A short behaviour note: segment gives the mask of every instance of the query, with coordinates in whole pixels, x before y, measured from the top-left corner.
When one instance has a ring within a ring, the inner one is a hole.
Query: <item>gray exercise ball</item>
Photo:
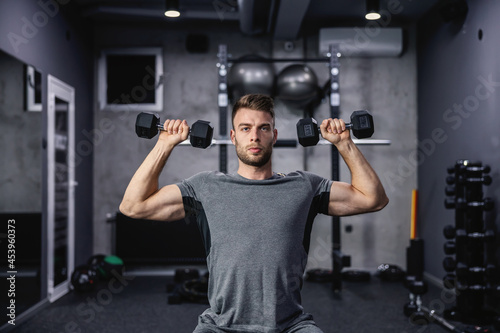
[[[294,64],[284,68],[279,74],[277,78],[277,97],[286,105],[293,108],[302,109],[309,105],[317,99],[319,92],[317,76],[311,68],[303,64]]]
[[[241,97],[247,94],[256,93],[264,94],[272,96],[274,95],[275,78],[275,71],[273,63],[263,62],[258,62],[258,60],[266,60],[262,57],[257,55],[248,55],[240,58],[239,60],[257,60],[257,62],[235,62],[230,68],[228,75],[228,88],[232,100],[236,101]]]

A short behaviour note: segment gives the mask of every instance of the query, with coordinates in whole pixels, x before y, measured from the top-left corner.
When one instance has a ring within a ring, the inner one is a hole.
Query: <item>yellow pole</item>
[[[415,190],[412,190],[411,213],[411,233],[410,238],[413,239],[417,238],[417,232],[416,228],[417,220],[417,212],[418,194],[418,190],[414,189]]]

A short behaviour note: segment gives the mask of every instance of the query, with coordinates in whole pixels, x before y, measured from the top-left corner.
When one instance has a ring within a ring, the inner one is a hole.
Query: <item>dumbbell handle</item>
[[[161,123],[159,120],[156,125],[159,130],[161,131],[165,131],[164,127],[164,123]],[[190,128],[188,133],[191,133],[191,129]]]
[[[353,124],[351,123],[345,123],[345,128],[347,129],[351,129],[353,126]],[[318,126],[319,133],[321,133],[321,128]]]
[[[437,315],[435,310],[430,310],[424,306],[420,308],[426,313],[427,313],[428,317],[443,327],[451,332],[461,333],[465,333],[463,331],[446,320],[442,317],[438,315]]]

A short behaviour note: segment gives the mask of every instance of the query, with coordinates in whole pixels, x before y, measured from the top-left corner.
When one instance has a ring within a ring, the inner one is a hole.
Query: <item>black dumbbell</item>
[[[367,110],[361,110],[359,111],[355,111],[350,115],[351,123],[346,123],[346,129],[351,129],[355,137],[359,139],[367,138],[372,136],[374,132],[374,124],[372,115]],[[319,137],[320,131],[318,127],[317,122],[314,118],[306,118],[304,119],[300,119],[297,124],[297,134],[299,143],[304,147],[316,145],[319,141]]]
[[[159,130],[163,130],[164,125],[160,123],[160,119],[156,115],[149,113],[141,112],[137,117],[135,126],[136,128],[136,133],[139,137],[151,139],[152,137],[156,136]],[[189,135],[190,137],[190,142],[193,147],[202,148],[206,148],[212,144],[213,128],[208,121],[199,120],[198,119],[191,127]]]
[[[446,241],[444,245],[444,253],[448,255],[452,255],[456,253],[456,243],[453,241]]]
[[[457,279],[455,275],[453,274],[446,274],[443,279],[443,286],[447,289],[454,289],[457,283]]]
[[[446,182],[448,185],[452,185],[457,183],[462,185],[465,184],[469,184],[478,183],[486,185],[490,185],[492,181],[492,179],[489,175],[485,175],[482,177],[468,177],[461,175],[457,177],[453,176],[449,176],[446,178]]]
[[[456,263],[455,259],[452,257],[445,257],[443,261],[443,268],[444,268],[446,272],[453,272],[455,269],[457,264]]]
[[[462,198],[449,198],[445,199],[445,207],[449,209],[451,208],[464,209],[469,208],[474,209],[483,209],[486,211],[493,209],[494,205],[494,201],[490,198],[484,198],[483,201],[468,201]]]
[[[443,233],[446,239],[451,239],[455,238],[456,234],[456,232],[455,227],[454,227],[451,225],[446,225],[443,230]]]

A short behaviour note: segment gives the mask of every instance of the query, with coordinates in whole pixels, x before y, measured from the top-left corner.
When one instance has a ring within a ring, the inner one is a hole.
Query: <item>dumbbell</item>
[[[446,241],[444,245],[444,253],[448,255],[452,255],[456,253],[456,243],[453,241]]]
[[[164,126],[156,115],[150,113],[140,112],[137,117],[135,126],[137,135],[142,138],[152,139],[157,134],[159,130],[163,130]],[[213,128],[208,121],[199,120],[192,124],[189,135],[190,137],[190,142],[193,147],[205,149],[212,144]]]
[[[460,175],[457,180],[454,176],[449,176],[446,178],[446,182],[449,186],[456,183],[461,184],[474,184],[472,183],[480,184],[489,185],[492,183],[492,179],[490,175],[485,175],[482,177],[466,177],[462,175]]]
[[[457,265],[456,260],[452,257],[447,256],[447,257],[444,258],[443,263],[443,268],[444,268],[446,272],[453,272],[455,269]]]
[[[469,202],[462,198],[448,198],[446,199],[445,200],[445,208],[450,209],[454,208],[458,209],[473,208],[479,209],[483,209],[486,211],[493,209],[494,205],[494,201],[490,198],[484,198],[483,201],[469,201]]]
[[[351,122],[346,124],[346,129],[351,129],[355,137],[359,139],[367,138],[372,136],[374,132],[373,116],[367,110],[359,110],[352,113],[350,118]],[[316,145],[319,141],[319,137],[320,131],[318,127],[317,122],[314,118],[306,118],[299,120],[296,126],[297,128],[297,134],[299,143],[304,147]]]

